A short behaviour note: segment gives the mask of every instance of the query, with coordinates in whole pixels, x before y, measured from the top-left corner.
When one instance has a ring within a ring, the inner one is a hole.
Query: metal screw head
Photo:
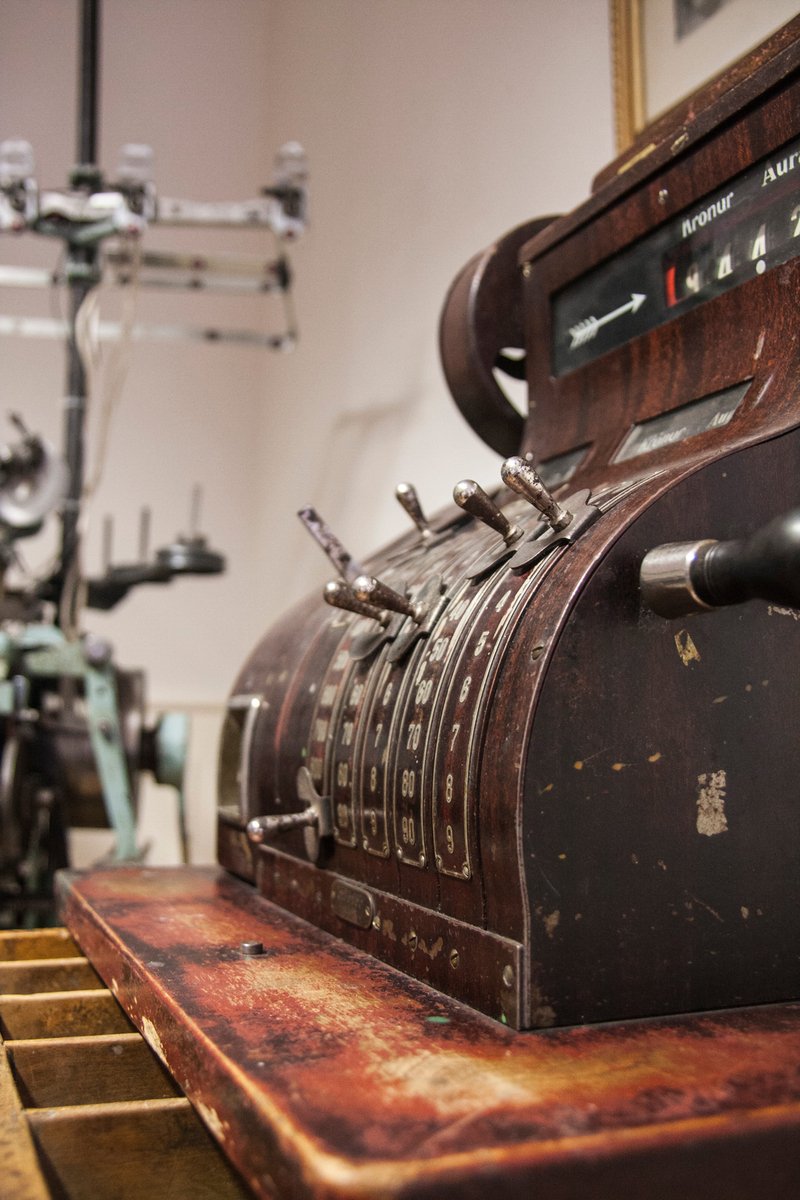
[[[451,968],[455,969],[459,966],[460,958],[459,953],[457,949],[452,949],[449,956],[449,960]]]
[[[264,953],[264,947],[262,942],[253,940],[254,941],[245,941],[240,944],[240,952],[246,956],[258,956]]]
[[[414,951],[416,950],[418,943],[418,936],[416,932],[412,930],[408,936],[408,945],[411,950]]]
[[[510,989],[514,986],[515,978],[514,968],[510,965],[506,965],[503,970],[502,977],[503,986],[508,989]]]
[[[531,648],[530,654],[531,660],[535,661],[543,655],[544,651],[544,644],[538,644]]]
[[[87,662],[94,667],[101,667],[106,665],[112,659],[112,647],[108,642],[98,637],[92,635],[88,635],[84,640],[84,652]]]
[[[665,187],[661,187],[658,192],[658,201],[661,206],[665,206],[669,195],[668,191]]]

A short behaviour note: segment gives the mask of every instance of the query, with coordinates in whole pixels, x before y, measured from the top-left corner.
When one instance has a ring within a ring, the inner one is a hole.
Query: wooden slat
[[[6,1048],[23,1104],[28,1108],[35,1108],[165,1098],[181,1094],[177,1085],[138,1033],[39,1039],[7,1042]]]
[[[84,990],[82,991],[0,997],[0,1034],[5,1040],[14,1039],[46,1038],[57,1036],[90,1035],[129,1032],[133,1027],[109,991]]]
[[[74,990],[102,989],[104,985],[86,958],[74,956],[65,958],[30,960],[12,962],[0,961],[0,995],[41,993]]]
[[[14,1082],[4,1047],[0,1042],[0,1196],[8,1200],[47,1200],[49,1193],[39,1170],[35,1148]]]
[[[82,955],[80,950],[67,930],[63,928],[55,928],[30,931],[0,931],[0,961],[16,961],[32,959],[61,958]]]
[[[46,1166],[46,1171],[69,1200],[96,1200],[100,1197],[112,1197],[116,1200],[153,1200],[153,1196],[167,1196],[172,1200],[242,1200],[250,1194],[218,1150],[186,1098],[179,1098],[49,1109],[28,1109],[27,1115],[35,1142]]]
[[[175,1200],[245,1200],[251,1194],[220,1151],[188,1101],[63,929],[32,932],[0,932],[0,1200],[79,1200],[112,1197],[116,1200],[149,1200],[159,1195]]]

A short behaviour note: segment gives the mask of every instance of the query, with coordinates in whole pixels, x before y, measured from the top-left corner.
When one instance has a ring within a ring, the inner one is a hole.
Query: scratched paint
[[[697,799],[697,832],[704,836],[715,836],[728,830],[728,824],[725,809],[725,802],[727,783],[726,770],[720,770],[708,773],[704,773],[698,776],[699,789]]]
[[[158,1056],[166,1065],[167,1061],[166,1055],[159,1034],[152,1021],[146,1015],[142,1020],[142,1032],[145,1039]]]
[[[701,662],[701,655],[688,631],[683,629],[675,634],[674,639],[677,651],[680,659],[684,666],[689,667],[692,662]]]
[[[555,932],[560,920],[560,910],[556,909],[544,918],[544,925],[547,936],[551,939],[555,936]]]
[[[788,617],[796,621],[800,620],[800,611],[787,607],[775,605],[769,605],[767,611],[770,616],[776,615]]]
[[[224,1124],[215,1109],[209,1105],[197,1100],[196,1106],[207,1127],[212,1131],[219,1141],[225,1141],[225,1129]]]

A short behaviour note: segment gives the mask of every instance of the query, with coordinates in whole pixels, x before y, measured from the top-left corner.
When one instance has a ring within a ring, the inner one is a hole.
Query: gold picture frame
[[[618,152],[624,151],[633,141],[645,124],[642,44],[640,23],[641,11],[638,0],[609,0],[610,12],[612,56],[612,76],[616,143]]]
[[[748,0],[609,0],[615,125],[618,152],[624,151],[650,122],[753,48],[800,11],[798,0],[760,0],[756,6]],[[681,29],[681,20],[690,22],[690,29]]]

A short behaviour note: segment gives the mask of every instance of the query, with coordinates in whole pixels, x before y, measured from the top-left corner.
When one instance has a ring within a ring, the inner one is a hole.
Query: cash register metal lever
[[[255,817],[247,823],[247,835],[251,842],[259,844],[294,829],[303,828],[305,848],[308,858],[315,863],[320,857],[322,839],[332,837],[333,823],[330,797],[319,796],[308,768],[300,767],[297,773],[296,783],[298,799],[306,803],[306,807],[302,811]]]
[[[408,616],[417,624],[421,623],[427,613],[424,605],[413,601],[406,596],[395,591],[383,582],[371,576],[361,575],[353,582],[353,590],[357,599],[375,608],[385,609]]]
[[[722,542],[711,539],[661,545],[648,552],[642,562],[640,572],[641,594],[644,605],[661,616],[672,617],[740,603],[756,598],[791,607],[800,607],[800,507],[774,519],[750,537]]]
[[[323,593],[323,597],[326,603],[333,607],[374,619],[384,628],[389,622],[389,613],[384,609],[378,606],[359,599],[349,585],[334,579],[326,584]]]
[[[507,564],[511,571],[527,570],[547,554],[553,546],[571,543],[600,516],[600,509],[592,502],[590,490],[583,490],[571,493],[563,506],[557,502],[529,461],[519,456],[514,456],[505,460],[501,467],[501,476],[506,486],[528,501],[538,513],[540,518],[529,534],[522,540]]]
[[[497,532],[503,539],[506,546],[510,547],[522,536],[523,530],[516,524],[512,524],[501,510],[479,484],[475,480],[465,479],[456,484],[453,493],[454,502],[465,511]]]
[[[417,492],[413,485],[407,482],[401,482],[396,485],[395,496],[420,533],[422,539],[428,542],[433,536],[433,532],[422,508]]]
[[[535,469],[521,457],[514,456],[505,460],[501,467],[501,475],[505,485],[520,495],[536,508],[553,531],[562,531],[573,521],[573,514],[558,504],[544,484]]]

